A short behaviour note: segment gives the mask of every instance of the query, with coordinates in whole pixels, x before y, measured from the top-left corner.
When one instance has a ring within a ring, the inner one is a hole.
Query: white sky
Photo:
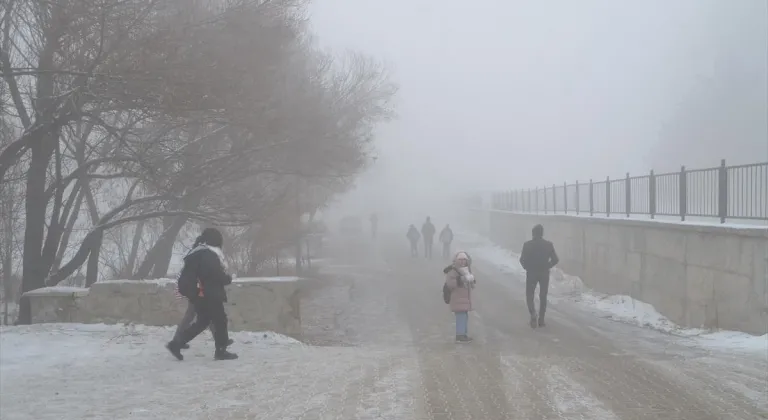
[[[381,130],[378,140],[379,165],[366,179],[371,185],[415,197],[456,190],[526,187],[633,173],[680,168],[716,166],[723,157],[734,163],[768,159],[768,0],[578,0],[482,0],[468,1],[384,0],[314,0],[311,21],[320,44],[340,52],[349,49],[361,50],[386,62],[400,88],[397,100],[398,119]]]

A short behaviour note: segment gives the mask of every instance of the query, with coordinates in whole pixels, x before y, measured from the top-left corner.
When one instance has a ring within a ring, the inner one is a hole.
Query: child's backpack
[[[442,291],[444,303],[448,304],[450,303],[451,291],[448,287],[447,284],[444,283]]]
[[[450,302],[451,291],[448,287],[447,284],[444,283],[442,291],[444,303],[449,304]],[[443,271],[444,274],[446,274],[452,270],[454,269],[453,265],[448,265]]]

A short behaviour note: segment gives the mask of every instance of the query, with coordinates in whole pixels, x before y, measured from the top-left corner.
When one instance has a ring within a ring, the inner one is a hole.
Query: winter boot
[[[190,348],[189,344],[182,344],[181,346],[180,344],[180,349],[181,349],[185,350]]]
[[[180,361],[184,360],[183,359],[183,356],[181,352],[181,344],[177,342],[172,341],[166,344],[166,349],[175,357]]]
[[[538,324],[536,315],[531,315],[530,322],[530,327],[532,328],[536,328]]]
[[[238,358],[238,354],[232,353],[226,350],[226,348],[219,348],[221,349],[216,349],[214,357],[215,360],[233,360]]]
[[[543,317],[539,317],[538,322],[538,327],[545,327],[546,325]]]
[[[456,342],[459,343],[468,343],[472,342],[472,338],[466,335],[459,335],[458,337],[457,335]]]

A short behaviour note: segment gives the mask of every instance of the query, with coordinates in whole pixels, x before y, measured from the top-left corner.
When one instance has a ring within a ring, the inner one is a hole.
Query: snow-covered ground
[[[554,269],[550,281],[550,300],[556,302],[561,299],[567,299],[600,316],[607,317],[617,321],[628,323],[694,339],[699,344],[706,347],[737,350],[758,353],[768,355],[768,334],[757,336],[741,332],[729,331],[713,331],[680,327],[658,312],[652,305],[625,295],[608,295],[596,292],[587,288],[579,277],[569,275],[561,270]],[[459,235],[460,242],[467,245],[467,249],[474,259],[486,261],[505,273],[514,275],[524,282],[524,272],[519,262],[519,255],[491,243],[488,239],[473,233],[464,232]]]
[[[183,362],[176,361],[163,347],[173,332],[172,328],[127,325],[40,324],[30,326],[0,328],[0,414],[2,420],[29,419],[185,419],[261,418],[268,419],[321,418],[331,414],[333,418],[388,419],[408,418],[411,414],[402,411],[398,401],[412,400],[413,391],[410,384],[418,382],[409,375],[418,370],[406,363],[400,364],[400,370],[381,371],[382,364],[401,359],[403,354],[352,348],[310,347],[290,338],[272,333],[233,332],[233,349],[241,358],[234,361],[213,361],[213,342],[208,332],[192,342]],[[374,379],[397,385],[368,395],[376,401],[346,400],[349,388]],[[338,417],[342,411],[353,413],[346,417]]]

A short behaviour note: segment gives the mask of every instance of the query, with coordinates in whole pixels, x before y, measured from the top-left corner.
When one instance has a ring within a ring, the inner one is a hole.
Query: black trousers
[[[536,309],[534,301],[534,295],[537,285],[540,285],[539,296],[539,318],[543,319],[546,311],[549,280],[549,272],[540,272],[536,273],[530,272],[526,272],[526,301],[529,313],[533,318],[536,314]]]
[[[418,256],[418,242],[414,241],[412,241],[410,242],[411,248],[411,256],[416,257]]]
[[[443,257],[447,258],[451,257],[451,251],[450,253],[451,247],[451,243],[449,242],[443,242]]]
[[[196,320],[188,327],[181,332],[179,339],[180,344],[185,344],[192,340],[210,326],[214,338],[216,349],[225,349],[228,345],[228,321],[223,302],[218,300],[203,298],[196,298],[191,301],[196,313]]]

